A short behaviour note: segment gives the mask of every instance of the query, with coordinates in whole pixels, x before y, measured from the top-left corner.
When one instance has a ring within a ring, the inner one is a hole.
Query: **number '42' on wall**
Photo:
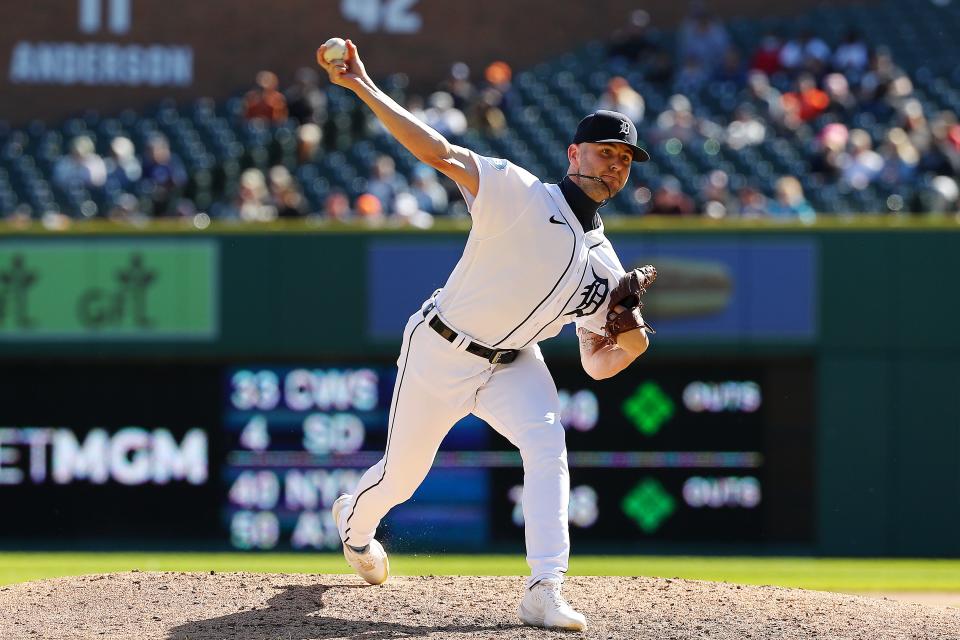
[[[412,9],[419,0],[341,0],[341,10],[344,17],[359,24],[363,32],[416,33],[420,31],[422,24],[422,17]]]

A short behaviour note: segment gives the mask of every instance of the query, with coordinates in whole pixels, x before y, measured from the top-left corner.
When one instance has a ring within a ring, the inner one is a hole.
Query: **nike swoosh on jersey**
[[[566,224],[564,221],[555,219],[555,218],[552,214],[548,221],[554,224],[564,225]]]

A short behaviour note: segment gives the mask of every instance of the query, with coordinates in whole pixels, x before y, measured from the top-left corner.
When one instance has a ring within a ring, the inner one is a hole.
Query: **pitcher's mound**
[[[394,577],[380,587],[366,586],[358,577],[348,575],[168,573],[131,572],[51,580],[0,587],[0,638],[7,640],[35,639],[300,640],[345,638],[385,640],[394,638],[493,639],[573,637],[577,634],[544,631],[518,625],[516,611],[524,581],[517,577]],[[581,637],[605,639],[831,639],[960,639],[960,610],[822,592],[668,579],[607,577],[571,577],[563,590],[573,606],[587,616],[588,629]]]

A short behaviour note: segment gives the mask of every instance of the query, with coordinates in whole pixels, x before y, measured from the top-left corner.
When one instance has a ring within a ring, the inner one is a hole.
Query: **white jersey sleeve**
[[[481,156],[471,151],[470,155],[476,164],[479,172],[479,188],[475,198],[468,191],[460,187],[473,221],[474,232],[479,239],[495,236],[509,229],[519,218],[532,200],[536,192],[534,187],[540,184],[539,179],[522,168],[506,160]]]

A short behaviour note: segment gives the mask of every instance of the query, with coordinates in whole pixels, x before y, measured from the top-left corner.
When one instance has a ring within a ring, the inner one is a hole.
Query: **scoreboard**
[[[341,493],[351,491],[364,470],[382,458],[396,368],[384,362],[312,362],[306,363],[33,365],[0,369],[4,412],[0,417],[0,496],[5,511],[0,540],[119,538],[183,545],[194,541],[243,549],[327,550],[340,547],[329,506]],[[639,362],[613,379],[593,381],[572,360],[549,363],[560,393],[571,476],[570,525],[574,545],[640,550],[644,545],[813,543],[813,442],[815,407],[811,360],[792,358],[735,362],[688,360]],[[523,544],[523,473],[519,452],[476,417],[468,416],[453,427],[441,445],[430,474],[411,500],[395,508],[384,521],[381,535],[396,550],[490,550]]]
[[[234,547],[270,549],[284,543],[296,548],[339,548],[339,537],[328,511],[339,494],[351,492],[363,471],[377,460],[386,443],[386,424],[392,388],[391,374],[385,369],[366,366],[344,366],[323,368],[287,367],[275,368],[255,367],[227,370],[222,424],[228,448],[223,474],[226,491],[225,521]]]

